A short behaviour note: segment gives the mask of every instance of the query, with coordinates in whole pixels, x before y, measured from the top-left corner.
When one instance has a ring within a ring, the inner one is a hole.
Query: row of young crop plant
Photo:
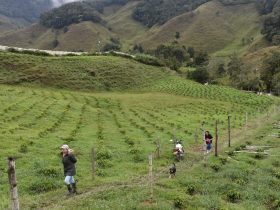
[[[30,115],[32,110],[38,106],[38,105],[43,103],[47,100],[46,99],[45,97],[44,99],[42,99],[38,101],[36,101],[33,103],[28,107],[22,110],[21,113],[20,113],[5,120],[3,122],[7,123],[7,124],[13,121],[14,122],[18,122],[22,119],[28,115]],[[10,128],[6,131],[11,134],[12,134],[16,131],[22,128],[23,126],[21,124],[17,124],[15,127],[11,128]]]
[[[235,103],[243,104],[251,107],[258,108],[262,110],[273,103],[273,99],[266,96],[259,96],[255,94],[250,93],[244,93],[235,89],[227,87],[218,86],[212,85],[203,85],[182,79],[174,78],[169,78],[168,80],[164,80],[154,84],[151,88],[156,91],[165,92],[172,94],[182,95],[191,97],[209,99],[219,101],[225,101]]]
[[[71,106],[70,101],[64,108],[62,112],[58,115],[54,122],[49,126],[38,132],[38,137],[42,138],[48,135],[48,133],[53,133],[57,130],[64,120],[66,115],[70,110]]]

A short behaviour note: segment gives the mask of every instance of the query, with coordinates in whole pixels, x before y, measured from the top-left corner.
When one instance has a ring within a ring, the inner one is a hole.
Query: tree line
[[[95,9],[94,5],[90,2],[72,2],[74,3],[66,4],[60,7],[44,13],[40,15],[40,23],[45,26],[54,28],[58,29],[70,25],[74,23],[78,23],[84,21],[91,21],[97,23],[102,23],[102,20],[98,13]]]
[[[122,5],[127,4],[128,0],[102,0],[97,1],[87,1],[75,2],[63,5],[61,7],[53,9],[40,15],[40,23],[45,26],[54,28],[59,29],[72,24],[77,23],[84,21],[91,21],[95,23],[99,23],[105,26],[106,22],[101,18],[101,14],[103,13],[106,6],[115,5]]]
[[[156,24],[163,24],[170,19],[181,14],[185,12],[191,11],[195,9],[199,6],[209,1],[210,0],[151,0],[142,0],[137,6],[134,10],[133,13],[133,18],[136,20],[149,27],[151,27]]]

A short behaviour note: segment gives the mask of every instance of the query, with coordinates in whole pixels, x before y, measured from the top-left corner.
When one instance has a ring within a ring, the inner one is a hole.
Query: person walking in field
[[[67,187],[68,191],[67,195],[76,194],[77,192],[76,187],[76,183],[74,179],[74,177],[76,174],[76,169],[75,164],[77,161],[77,160],[73,153],[73,150],[70,149],[68,145],[62,145],[61,148],[62,161],[64,168],[64,172],[65,178],[64,182]]]
[[[205,132],[205,136],[206,150],[206,154],[210,153],[211,152],[212,144],[212,140],[213,138],[209,131],[207,131]]]

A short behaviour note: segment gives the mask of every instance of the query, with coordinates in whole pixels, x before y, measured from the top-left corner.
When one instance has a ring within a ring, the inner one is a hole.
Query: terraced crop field
[[[0,185],[1,209],[7,209],[9,205],[9,195],[6,176],[6,160],[8,156],[16,156],[18,182],[21,204],[23,209],[42,209],[46,203],[46,197],[56,196],[64,192],[62,168],[59,153],[59,147],[63,144],[69,144],[74,150],[79,161],[77,167],[78,172],[77,176],[79,188],[81,191],[97,186],[121,183],[147,174],[147,156],[157,150],[156,142],[160,141],[161,158],[154,163],[154,170],[159,171],[168,166],[174,159],[171,152],[173,146],[170,140],[174,135],[183,140],[183,144],[187,151],[196,146],[201,146],[202,127],[214,133],[215,120],[219,120],[220,137],[220,145],[227,143],[225,138],[227,131],[227,115],[231,115],[231,122],[233,130],[244,128],[246,112],[249,120],[252,120],[267,110],[273,104],[273,100],[267,97],[260,97],[243,93],[238,94],[230,89],[224,93],[222,87],[220,92],[214,94],[215,90],[211,89],[201,94],[200,90],[206,91],[205,87],[198,89],[198,85],[185,89],[178,83],[175,88],[165,89],[161,92],[137,93],[119,93],[115,92],[99,93],[80,92],[49,89],[9,86],[1,85],[0,94],[0,137],[1,141],[0,152],[0,170],[1,176]],[[91,152],[93,147],[97,150],[96,163],[97,169],[95,179],[92,179],[91,160]],[[163,92],[174,93],[175,90],[177,95]]]

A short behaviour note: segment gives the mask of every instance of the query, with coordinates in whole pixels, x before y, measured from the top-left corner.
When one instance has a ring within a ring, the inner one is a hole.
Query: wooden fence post
[[[215,155],[217,158],[218,154],[218,120],[216,120],[215,129]]]
[[[231,126],[230,119],[230,115],[228,115],[228,147],[231,147]]]
[[[248,112],[246,112],[245,125],[247,127],[245,127],[247,131],[248,125]]]
[[[205,150],[206,152],[207,148],[206,150],[205,138],[205,134],[204,123],[206,122],[202,121],[201,128],[202,132],[203,146],[202,145],[203,152]]]
[[[157,150],[156,148],[157,154],[157,158],[160,158],[160,140],[158,137],[157,144]]]
[[[92,179],[96,178],[95,177],[96,171],[96,152],[95,148],[92,148],[91,154],[92,162]]]
[[[150,199],[152,203],[153,200],[153,155],[149,155],[149,179],[150,195]]]
[[[17,187],[16,175],[15,164],[15,159],[11,157],[9,157],[8,160],[8,171],[7,169],[9,181],[10,187],[11,198],[12,206],[12,210],[19,210],[19,203]]]

